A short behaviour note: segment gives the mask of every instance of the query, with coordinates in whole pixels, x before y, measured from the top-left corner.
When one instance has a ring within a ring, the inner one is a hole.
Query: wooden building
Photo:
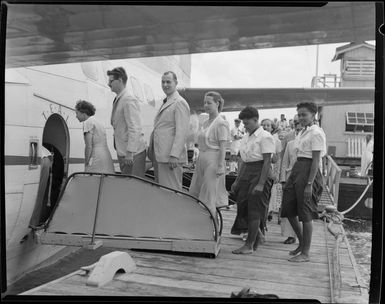
[[[344,105],[322,106],[320,113],[320,119],[321,125],[327,136],[328,153],[336,158],[338,164],[355,165],[359,166],[362,148],[365,141],[366,134],[373,132],[374,124],[374,103],[363,103],[362,104]],[[337,48],[333,61],[341,60],[340,69],[340,77],[333,75],[325,75],[322,77],[314,77],[312,87],[374,87],[375,77],[375,46],[364,42],[358,43],[354,42]]]

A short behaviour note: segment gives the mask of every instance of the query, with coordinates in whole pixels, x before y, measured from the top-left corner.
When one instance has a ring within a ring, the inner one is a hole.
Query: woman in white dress
[[[211,211],[215,219],[216,217],[216,207],[228,205],[228,194],[225,185],[225,160],[226,146],[230,139],[230,131],[228,122],[219,115],[223,107],[224,101],[219,93],[215,92],[207,92],[204,98],[204,106],[205,112],[209,114],[209,119],[204,122],[198,133],[198,137],[199,155],[196,162],[196,167],[194,172],[189,190],[190,194],[199,198]]]
[[[108,173],[115,174],[112,158],[109,150],[107,144],[105,128],[94,116],[95,112],[95,107],[90,103],[80,99],[76,104],[75,108],[76,110],[76,116],[79,122],[83,122],[83,131],[85,143],[85,172]]]

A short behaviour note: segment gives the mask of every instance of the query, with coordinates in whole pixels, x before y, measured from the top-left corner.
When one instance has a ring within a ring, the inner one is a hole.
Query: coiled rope
[[[334,303],[334,296],[336,291],[338,297],[340,296],[342,283],[340,264],[339,247],[341,243],[345,236],[341,229],[338,233],[332,229],[332,225],[335,224],[342,225],[343,215],[336,211],[332,212],[328,212],[325,209],[321,216],[324,223],[324,229],[327,251],[328,264],[329,268],[329,273],[331,298],[331,302]],[[329,253],[329,249],[327,240],[326,229],[335,237],[335,241],[333,250],[332,259],[330,259]]]

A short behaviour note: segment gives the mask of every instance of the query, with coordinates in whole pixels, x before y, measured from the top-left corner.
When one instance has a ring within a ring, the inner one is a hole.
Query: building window
[[[373,132],[374,126],[374,113],[354,112],[347,112],[346,115],[346,131],[351,132],[358,132],[356,131],[365,132]]]
[[[95,81],[99,80],[98,79],[98,72],[97,67],[94,63],[88,62],[84,62],[86,63],[81,63],[82,70],[84,74],[86,77]]]
[[[344,75],[349,76],[374,76],[375,72],[375,61],[373,60],[348,60],[344,61]]]
[[[144,102],[144,99],[142,90],[141,85],[139,81],[139,80],[132,76],[131,75],[130,79],[133,90],[134,95],[141,101]]]
[[[146,84],[144,84],[144,90],[147,102],[152,106],[155,107],[155,100],[152,90],[150,86]]]

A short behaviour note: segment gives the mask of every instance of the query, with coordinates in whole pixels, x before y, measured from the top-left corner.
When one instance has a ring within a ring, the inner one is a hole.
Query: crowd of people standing
[[[225,186],[226,166],[225,158],[227,145],[231,142],[231,172],[237,172],[237,177],[230,190],[237,203],[237,213],[231,233],[245,236],[245,244],[232,252],[236,254],[246,254],[254,252],[260,244],[265,241],[266,221],[270,219],[273,212],[277,212],[283,234],[289,238],[284,243],[294,243],[298,238],[299,246],[289,253],[295,256],[289,261],[298,262],[308,261],[312,230],[312,220],[318,217],[317,206],[322,190],[322,178],[320,170],[321,159],[326,153],[326,141],[324,131],[314,122],[318,107],[313,103],[298,103],[296,117],[288,122],[283,114],[280,121],[268,119],[259,121],[259,112],[255,107],[247,106],[239,114],[231,131],[227,120],[220,114],[224,105],[224,101],[220,93],[210,91],[203,96],[203,107],[209,118],[199,127],[194,155],[196,165],[188,192],[206,205],[216,220],[217,208],[228,204],[228,193]],[[162,75],[161,86],[166,96],[155,117],[154,128],[147,146],[142,130],[139,101],[126,90],[127,76],[126,71],[120,66],[107,72],[109,86],[116,96],[112,103],[111,124],[114,131],[113,140],[120,168],[122,174],[135,175],[144,178],[146,155],[153,162],[155,181],[161,185],[182,191],[183,166],[187,161],[186,138],[188,133],[190,114],[189,104],[178,92],[176,88],[178,83],[176,74],[170,70]],[[107,138],[104,126],[94,118],[95,107],[88,101],[81,100],[76,103],[76,116],[83,125],[85,145],[85,172],[114,173],[113,161],[107,145]],[[244,129],[239,127],[242,121]]]

